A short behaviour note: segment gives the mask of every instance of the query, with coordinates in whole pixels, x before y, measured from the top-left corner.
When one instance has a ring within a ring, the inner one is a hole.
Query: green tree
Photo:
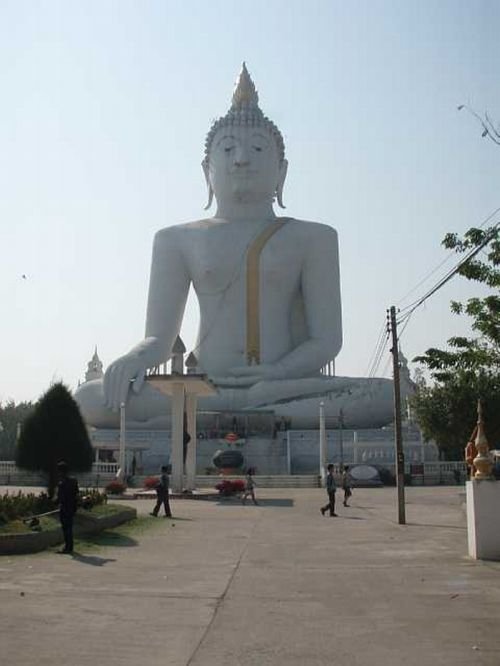
[[[25,422],[21,432],[16,450],[16,463],[19,467],[30,470],[41,471],[46,474],[49,497],[53,498],[57,477],[57,461],[64,459],[72,472],[85,472],[91,469],[93,458],[92,449],[87,430],[77,404],[68,389],[61,383],[56,383],[39,400]]]
[[[464,448],[477,420],[477,399],[482,401],[487,435],[491,444],[497,443],[500,435],[500,298],[497,294],[500,283],[500,229],[496,226],[485,230],[472,228],[461,238],[456,234],[447,234],[442,243],[446,247],[466,256],[458,270],[459,275],[491,289],[485,296],[471,298],[465,303],[451,301],[451,311],[460,316],[464,314],[472,318],[471,327],[476,337],[453,337],[448,340],[449,349],[444,350],[432,348],[413,360],[423,364],[430,370],[433,384],[421,386],[411,401],[414,411],[426,439],[434,439],[446,457],[462,457]]]
[[[11,400],[4,404],[0,404],[0,459],[7,460],[14,460],[16,442],[17,436],[18,424],[22,425],[24,421],[29,414],[33,410],[33,406],[31,402],[23,402],[16,404]]]
[[[416,393],[410,399],[413,412],[426,440],[434,440],[445,458],[451,460],[458,460],[463,458],[465,446],[477,421],[477,400],[481,399],[487,436],[491,446],[498,449],[500,440],[500,377],[486,373],[474,374],[459,372],[445,381],[439,381],[431,385],[419,386]]]

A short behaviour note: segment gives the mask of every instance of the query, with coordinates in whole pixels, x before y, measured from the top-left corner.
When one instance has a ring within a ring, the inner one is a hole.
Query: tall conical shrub
[[[66,461],[71,472],[84,472],[92,469],[93,453],[87,430],[77,404],[70,392],[64,384],[56,383],[38,401],[33,411],[24,422],[16,449],[16,464],[21,468],[34,471],[40,471],[46,474],[49,498],[53,496],[57,479],[57,462],[62,459]]]

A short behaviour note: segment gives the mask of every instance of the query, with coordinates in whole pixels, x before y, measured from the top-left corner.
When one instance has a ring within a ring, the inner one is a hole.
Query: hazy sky
[[[0,400],[36,399],[56,377],[74,387],[83,374],[96,344],[105,366],[143,338],[152,238],[157,229],[203,216],[206,193],[200,165],[205,136],[213,119],[227,112],[235,78],[244,59],[257,86],[263,111],[281,128],[290,168],[285,190],[286,214],[333,225],[339,232],[345,345],[337,361],[337,374],[366,376],[388,305],[406,305],[425,292],[454,261],[454,257],[411,295],[406,295],[448,255],[439,245],[445,233],[477,225],[500,204],[500,148],[482,137],[473,117],[455,109],[463,101],[500,119],[499,55],[500,5],[497,1],[383,1],[255,0],[251,3],[228,1],[36,1],[2,0],[0,7],[0,183],[1,299]],[[415,313],[402,338],[403,349],[410,358],[466,329],[464,322],[449,313],[448,300],[468,297],[474,290],[458,277]],[[189,349],[195,342],[197,312],[191,298],[182,335]],[[386,353],[378,372],[390,376]]]

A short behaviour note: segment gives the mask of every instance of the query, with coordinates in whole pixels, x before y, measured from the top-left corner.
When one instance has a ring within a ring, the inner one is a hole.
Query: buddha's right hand
[[[147,367],[144,357],[134,352],[131,352],[115,360],[107,369],[105,373],[103,383],[104,399],[106,407],[114,411],[118,411],[122,403],[126,402],[131,383],[135,393],[138,393],[142,387]]]

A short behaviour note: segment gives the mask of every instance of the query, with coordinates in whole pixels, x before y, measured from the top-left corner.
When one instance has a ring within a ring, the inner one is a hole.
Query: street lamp
[[[126,477],[125,464],[125,402],[120,403],[120,429],[119,452],[119,462],[117,476],[120,481],[124,481]]]
[[[325,487],[326,481],[326,431],[325,424],[324,403],[322,400],[319,405],[319,458],[321,487]]]

